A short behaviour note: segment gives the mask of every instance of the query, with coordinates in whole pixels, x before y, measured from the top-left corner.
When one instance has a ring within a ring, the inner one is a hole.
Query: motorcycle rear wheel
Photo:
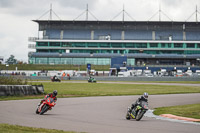
[[[126,118],[128,120],[130,120],[130,115],[127,111]]]

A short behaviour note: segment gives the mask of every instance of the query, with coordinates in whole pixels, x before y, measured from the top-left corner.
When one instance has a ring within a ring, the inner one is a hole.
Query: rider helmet
[[[54,96],[57,96],[57,90],[54,90],[53,93]]]
[[[148,99],[148,93],[146,92],[144,92],[143,97],[146,99]]]

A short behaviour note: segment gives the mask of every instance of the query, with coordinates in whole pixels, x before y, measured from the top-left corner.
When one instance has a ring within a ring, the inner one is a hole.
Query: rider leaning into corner
[[[55,103],[57,100],[57,96],[56,98],[57,94],[57,90],[54,90],[53,93],[50,93],[45,96],[44,99],[43,98],[38,106],[40,106],[43,102],[44,101],[48,98],[50,97],[54,99]]]
[[[130,112],[132,112],[132,111],[134,108],[135,107],[142,101],[148,102],[148,93],[146,92],[144,92],[144,94],[136,100],[136,102],[132,104]]]

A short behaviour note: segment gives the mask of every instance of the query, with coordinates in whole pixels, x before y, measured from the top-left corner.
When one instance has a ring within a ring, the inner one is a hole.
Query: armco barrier
[[[22,95],[33,95],[42,94],[44,93],[44,89],[43,85],[0,85],[0,96],[7,96]]]

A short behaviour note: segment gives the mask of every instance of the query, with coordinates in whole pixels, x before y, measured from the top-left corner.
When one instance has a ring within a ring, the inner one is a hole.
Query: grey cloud
[[[15,4],[11,1],[13,0],[0,0],[0,8],[4,8],[13,7]],[[13,1],[16,2],[15,0]]]
[[[62,8],[66,7],[75,8],[81,10],[87,9],[86,8],[86,6],[88,3],[89,9],[94,9],[95,8],[95,4],[99,2],[99,0],[58,0],[60,1],[56,1],[62,6],[60,7],[64,7]]]
[[[54,5],[58,5],[59,7],[64,9],[67,8],[74,8],[80,10],[86,9],[86,5],[88,4],[89,5],[89,9],[93,9],[95,8],[95,4],[100,0],[0,0],[0,8],[3,9],[8,9],[6,10],[2,10],[5,11],[8,13],[13,13],[17,15],[24,15],[35,14],[44,10],[47,6],[49,7],[51,2],[52,3],[54,7]]]

